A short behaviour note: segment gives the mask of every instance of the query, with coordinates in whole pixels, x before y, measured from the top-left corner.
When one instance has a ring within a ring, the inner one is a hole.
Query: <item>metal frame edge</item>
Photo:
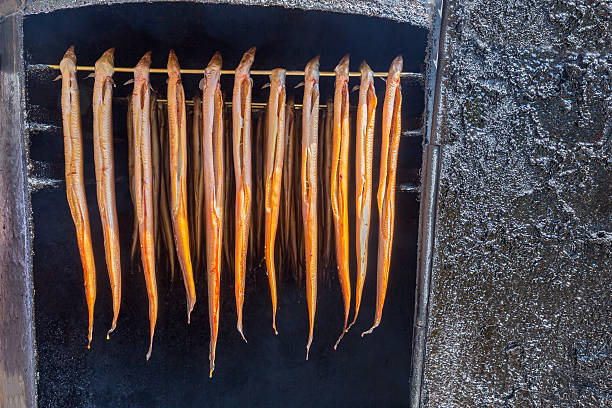
[[[419,224],[417,258],[417,279],[415,292],[415,305],[413,333],[413,344],[411,362],[410,408],[419,408],[427,406],[422,395],[426,352],[426,343],[432,262],[434,250],[440,162],[442,138],[438,133],[437,119],[440,102],[440,94],[441,80],[444,64],[444,46],[447,14],[446,1],[442,0],[436,0],[432,10],[430,38],[428,48],[428,64],[426,88],[426,99],[425,126],[422,175],[420,196],[421,198]]]

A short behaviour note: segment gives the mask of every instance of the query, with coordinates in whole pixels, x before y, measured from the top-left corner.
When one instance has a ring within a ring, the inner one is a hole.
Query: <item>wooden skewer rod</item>
[[[251,106],[253,107],[260,108],[265,108],[267,105],[267,103],[259,102],[251,102]],[[167,99],[158,99],[155,101],[163,103],[167,103]],[[187,100],[184,102],[188,105],[193,105],[193,101],[191,100]],[[223,103],[227,106],[232,106],[232,102],[231,101],[227,101]],[[295,109],[296,108],[301,108],[303,104],[294,104]],[[321,104],[320,103],[319,108],[325,108],[328,106],[325,104]]]
[[[405,78],[423,79],[423,73],[404,72],[400,75]],[[181,74],[198,74],[203,75],[204,71],[203,69],[180,69]],[[268,70],[251,70],[250,75],[270,75],[272,71]],[[294,71],[286,70],[286,76],[304,76],[304,71]],[[115,67],[114,72],[125,72],[129,73],[134,71],[134,68],[119,67]],[[151,68],[150,73],[162,74],[165,73],[167,74],[168,70],[163,68]],[[94,71],[94,66],[76,66],[77,71]],[[324,72],[320,72],[320,76],[325,77],[335,77],[335,72],[329,72],[331,71]],[[374,72],[373,77],[387,77],[388,73],[386,72]],[[222,70],[221,73],[226,75],[229,74],[235,74],[235,70]],[[46,66],[52,69],[59,70],[59,65],[52,65],[46,64]],[[362,74],[359,72],[350,72],[349,76],[358,77]]]

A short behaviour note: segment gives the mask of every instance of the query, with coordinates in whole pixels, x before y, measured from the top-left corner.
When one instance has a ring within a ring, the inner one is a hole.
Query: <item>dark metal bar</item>
[[[416,193],[420,192],[420,186],[418,185],[406,183],[399,184],[399,188],[400,192],[407,193]]]
[[[423,130],[421,129],[417,129],[415,130],[407,130],[402,132],[402,136],[411,137],[419,137],[423,135]]]

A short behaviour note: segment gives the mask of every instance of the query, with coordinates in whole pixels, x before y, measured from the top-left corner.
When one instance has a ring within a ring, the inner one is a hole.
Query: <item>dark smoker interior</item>
[[[376,292],[377,216],[376,197],[380,148],[380,123],[385,83],[376,79],[378,100],[368,272],[358,321],[334,352],[333,346],[342,328],[343,314],[342,299],[335,269],[319,285],[315,333],[309,361],[304,361],[308,326],[305,286],[294,281],[286,270],[279,285],[278,337],[272,331],[269,287],[263,262],[248,271],[244,311],[246,344],[235,329],[234,273],[225,266],[222,272],[221,311],[215,374],[208,379],[208,352],[209,336],[206,279],[202,268],[195,270],[198,299],[189,326],[186,321],[184,288],[179,276],[171,284],[165,262],[158,264],[159,312],[152,357],[145,362],[149,334],[147,293],[141,269],[130,267],[129,259],[133,214],[128,185],[125,99],[133,87],[122,85],[132,74],[116,72],[113,115],[117,208],[120,224],[122,268],[122,306],[116,331],[105,339],[112,317],[111,294],[106,270],[102,233],[96,198],[92,140],[92,116],[91,103],[93,79],[85,79],[87,72],[78,72],[84,142],[84,171],[97,274],[94,334],[91,350],[87,350],[87,316],[81,263],[63,181],[64,163],[59,82],[50,81],[60,73],[34,64],[58,64],[68,46],[74,44],[79,65],[92,65],[107,48],[116,47],[115,64],[120,67],[133,67],[147,50],[153,51],[153,68],[165,67],[169,50],[174,49],[183,68],[204,68],[215,50],[221,51],[225,69],[235,69],[243,52],[252,46],[258,47],[253,69],[287,68],[300,71],[314,55],[321,54],[321,71],[331,71],[344,54],[351,53],[351,71],[357,71],[362,58],[376,71],[387,71],[392,58],[401,53],[404,57],[404,71],[424,72],[427,31],[423,29],[378,18],[277,8],[170,3],[86,7],[25,18],[24,41],[27,65],[27,112],[30,128],[31,173],[47,185],[32,192],[35,306],[39,406],[46,407],[69,407],[336,406],[404,406],[408,404],[419,204],[417,194],[398,191],[396,197],[395,235],[388,290],[381,326],[363,339],[359,334],[370,327],[374,315]],[[416,185],[421,164],[422,138],[405,136],[401,140],[397,182]],[[422,81],[403,79],[403,130],[420,129],[425,98]],[[355,256],[354,163],[351,159],[349,209],[352,300],[350,319],[354,314]],[[260,88],[268,77],[254,76],[253,102],[266,102],[269,90]],[[197,91],[200,75],[182,75],[187,99]],[[333,77],[321,77],[321,104],[333,95]],[[294,89],[301,77],[288,77],[288,93],[301,103],[303,88]],[[152,85],[165,98],[166,75],[152,74]],[[231,96],[233,76],[223,75],[222,86],[227,101]],[[351,158],[355,150],[354,117],[351,124]],[[358,92],[350,93],[351,106],[357,105]],[[358,83],[358,78],[351,78],[350,87]]]

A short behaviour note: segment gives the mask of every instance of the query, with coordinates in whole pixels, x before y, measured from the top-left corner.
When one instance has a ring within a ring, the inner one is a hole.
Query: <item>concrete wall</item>
[[[19,14],[0,20],[0,95],[0,273],[0,406],[9,408],[35,406],[35,373],[32,307],[31,250],[29,224],[29,198],[26,185],[26,149],[23,107],[22,39],[21,18]]]
[[[442,70],[439,105],[435,132],[442,142],[437,216],[433,257],[422,405],[428,407],[600,407],[612,405],[612,189],[612,113],[612,7],[608,1],[524,0],[456,0],[447,2],[447,25],[443,47],[446,58]]]

